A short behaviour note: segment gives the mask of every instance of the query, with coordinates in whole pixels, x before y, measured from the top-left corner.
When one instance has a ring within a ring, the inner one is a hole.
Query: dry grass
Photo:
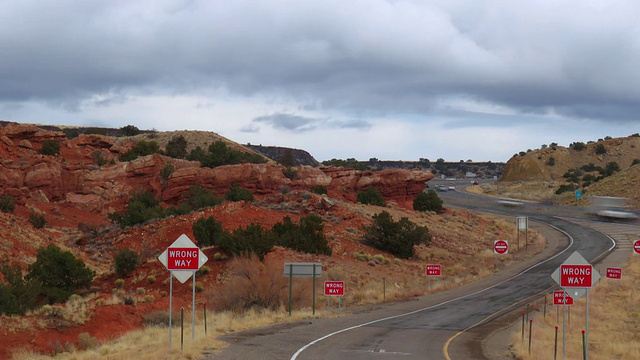
[[[55,359],[92,360],[96,359],[125,360],[135,359],[144,360],[167,359],[199,359],[203,353],[218,350],[226,346],[224,342],[217,340],[218,336],[238,331],[279,323],[292,322],[311,317],[311,310],[293,311],[291,318],[283,307],[276,311],[266,312],[251,310],[241,314],[231,312],[215,313],[207,313],[208,333],[204,335],[204,322],[199,318],[196,322],[195,339],[192,339],[190,322],[191,314],[185,312],[186,323],[184,331],[184,349],[180,350],[180,329],[173,327],[172,332],[172,343],[170,348],[168,342],[168,327],[148,327],[142,330],[131,332],[109,343],[99,345],[95,348],[83,351],[77,350],[58,354]],[[13,353],[12,360],[30,360],[49,359],[51,357],[42,355],[26,350],[20,350]],[[317,316],[323,315],[321,311],[316,311]]]
[[[640,311],[638,307],[640,300],[640,259],[635,257],[624,267],[622,280],[603,279],[589,292],[589,359],[602,359],[640,359]],[[522,341],[521,325],[519,322],[513,336],[514,349],[519,359],[528,360],[547,358],[553,359],[555,330],[555,325],[559,326],[558,333],[558,359],[562,358],[562,309],[560,308],[559,321],[556,321],[556,310],[552,305],[547,307],[548,314],[544,319],[541,312],[530,318],[533,322],[531,356],[528,347],[528,324],[525,328],[525,340]],[[582,296],[571,309],[570,322],[567,326],[566,335],[566,349],[567,359],[582,359],[582,331],[585,327],[586,296]]]

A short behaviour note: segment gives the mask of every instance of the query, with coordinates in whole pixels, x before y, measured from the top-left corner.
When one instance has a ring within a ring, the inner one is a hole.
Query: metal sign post
[[[195,286],[196,280],[195,273],[208,259],[206,255],[199,249],[187,235],[182,234],[157,258],[170,272],[170,288],[169,311],[169,348],[171,345],[172,312],[172,306],[173,284],[172,280],[174,276],[182,283],[186,281],[191,277],[193,278],[192,293],[192,339],[195,339],[195,318],[196,314],[195,307]]]
[[[288,276],[290,280],[289,283],[289,316],[291,316],[292,306],[292,291],[293,277],[313,277],[313,314],[315,314],[315,279],[322,276],[322,263],[315,263],[307,262],[293,263],[285,262],[284,265],[284,276]]]

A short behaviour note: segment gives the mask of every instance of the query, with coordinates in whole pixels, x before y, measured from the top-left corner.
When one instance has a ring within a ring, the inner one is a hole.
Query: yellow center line
[[[443,352],[446,360],[452,360],[449,355],[448,350],[449,346],[453,340],[462,334],[482,324],[499,313],[520,305],[527,302],[531,299],[538,297],[542,294],[548,293],[558,285],[554,285],[546,289],[530,296],[524,299],[518,301],[489,315],[478,322],[460,331],[447,340],[443,348]]]

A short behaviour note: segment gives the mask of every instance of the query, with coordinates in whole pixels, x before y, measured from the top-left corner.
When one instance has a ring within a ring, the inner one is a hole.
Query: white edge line
[[[310,342],[299,349],[294,353],[290,360],[296,360],[301,353],[311,346],[317,343],[335,335],[355,329],[376,323],[401,317],[436,308],[454,301],[460,300],[481,293],[498,286],[513,279],[522,275],[530,270],[555,258],[567,251],[574,243],[573,238],[566,232],[550,224],[538,220],[537,222],[543,223],[566,235],[570,241],[569,245],[563,250],[555,255],[530,267],[507,279],[483,289],[466,295],[455,298],[424,308],[405,313],[371,321],[333,332]]]

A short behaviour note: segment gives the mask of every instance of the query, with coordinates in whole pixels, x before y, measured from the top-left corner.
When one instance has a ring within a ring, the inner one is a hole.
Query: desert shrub
[[[148,275],[146,279],[148,284],[154,284],[156,281],[156,277],[152,275]]]
[[[597,144],[594,149],[595,153],[596,154],[600,155],[605,154],[607,153],[606,146],[605,148],[604,144]]]
[[[151,141],[141,140],[134,145],[133,148],[121,155],[120,154],[119,161],[131,161],[135,159],[139,156],[144,156],[153,154],[158,153],[162,153],[157,142],[152,140]]]
[[[345,160],[341,159],[337,159],[333,159],[324,161],[321,163],[326,166],[330,166],[348,168],[352,168],[358,170],[365,170],[365,165],[361,163],[354,158],[349,158]]]
[[[398,221],[394,221],[390,213],[385,211],[373,216],[374,224],[365,228],[364,242],[380,250],[388,252],[400,258],[411,258],[415,253],[414,245],[422,244],[429,245],[431,238],[427,227],[418,226],[404,217]]]
[[[143,295],[146,291],[143,287],[138,287],[136,290],[136,294],[139,295]]]
[[[201,293],[204,289],[204,285],[202,283],[198,282],[196,282],[195,287],[195,291],[199,293]]]
[[[572,192],[576,190],[577,190],[577,186],[575,184],[571,183],[572,184],[565,184],[560,186],[555,192],[556,195],[559,195],[565,192]]]
[[[631,166],[634,166],[640,163],[640,159],[636,158],[632,161]]]
[[[129,295],[128,295],[123,298],[123,303],[126,305],[131,305],[131,306],[135,305],[135,298],[133,296]]]
[[[327,194],[327,188],[321,185],[315,185],[311,187],[310,191],[313,193],[320,195]]]
[[[216,252],[213,257],[214,260],[217,261],[222,261],[227,260],[227,257],[224,255],[218,252]]]
[[[216,220],[212,216],[207,218],[201,218],[195,222],[192,226],[193,233],[197,243],[200,247],[204,247],[209,246],[216,245],[216,240],[221,236],[223,232],[222,223]]]
[[[35,228],[40,229],[44,228],[45,227],[47,223],[45,218],[44,215],[36,213],[31,213],[29,217],[29,221]]]
[[[282,172],[285,177],[291,180],[293,180],[297,178],[298,177],[298,173],[297,172],[294,168],[290,167],[285,167],[287,168],[282,169]]]
[[[4,212],[5,213],[13,213],[16,207],[15,199],[12,195],[8,193],[4,193],[0,198],[0,211]]]
[[[98,150],[96,150],[91,153],[91,155],[93,160],[96,165],[101,166],[105,165],[107,162],[107,160],[105,156],[102,151]]]
[[[211,191],[199,185],[190,187],[190,196],[187,202],[190,207],[194,210],[201,209],[207,207],[212,207],[220,204],[224,201],[218,197]]]
[[[143,323],[145,326],[162,327],[169,327],[169,311],[156,311],[143,316]],[[172,312],[172,321],[174,326],[179,325],[180,313],[178,312]]]
[[[144,298],[144,302],[153,302],[155,299],[155,297],[156,296],[148,294],[150,295],[145,295]]]
[[[606,175],[609,176],[616,172],[620,171],[620,167],[617,162],[608,162],[605,167]]]
[[[568,146],[571,148],[578,151],[584,150],[586,148],[586,144],[585,144],[582,142],[574,142],[576,143],[572,143]]]
[[[416,196],[413,202],[413,209],[417,211],[431,211],[438,212],[442,211],[443,207],[443,200],[439,198],[434,190],[429,190],[426,192],[422,192]]]
[[[160,175],[161,179],[166,180],[175,172],[175,165],[171,163],[165,163],[163,167],[160,171]]]
[[[198,147],[191,151],[187,157],[188,160],[193,160],[200,161],[201,166],[213,168],[217,166],[244,163],[265,163],[266,159],[262,156],[254,153],[246,153],[229,148],[225,142],[221,141],[216,141],[209,146],[207,154],[202,149]]]
[[[332,251],[328,244],[326,237],[323,232],[324,227],[321,216],[312,214],[305,217],[301,218],[299,224],[295,224],[288,216],[284,218],[282,222],[275,224],[272,229],[273,233],[278,237],[278,245],[307,253],[331,255]]]
[[[119,251],[114,255],[114,264],[116,272],[119,277],[126,277],[132,272],[133,272],[140,262],[139,255],[132,250],[127,248]]]
[[[47,155],[55,155],[59,154],[60,148],[60,142],[55,140],[45,140],[42,145],[41,152],[42,154]]]
[[[208,266],[204,265],[203,264],[196,272],[196,276],[198,277],[206,275],[210,273],[211,271],[211,270]]]
[[[184,159],[187,154],[186,147],[187,149],[187,140],[181,135],[177,136],[174,136],[167,144],[165,148],[165,155],[173,158]]]
[[[66,128],[62,130],[67,138],[68,139],[72,139],[78,137],[80,133],[78,129],[72,128]]]
[[[253,194],[247,189],[240,188],[236,181],[225,195],[226,200],[231,201],[253,201]]]
[[[24,315],[28,310],[38,306],[37,299],[40,292],[40,287],[38,283],[32,280],[28,280],[23,277],[22,268],[16,263],[10,264],[6,258],[0,262],[0,272],[4,279],[5,284],[0,283],[0,314],[13,315]]]
[[[247,257],[238,257],[231,260],[228,267],[228,279],[219,290],[208,292],[206,296],[208,300],[215,308],[229,310],[240,311],[253,308],[275,310],[288,301],[288,278],[282,276],[282,263],[278,261],[269,261],[262,263],[254,256]],[[307,294],[309,289],[305,280],[304,284],[297,284],[293,287],[294,293],[294,303],[298,304],[303,293],[305,299],[309,297]]]
[[[127,125],[119,129],[118,137],[119,136],[134,136],[140,134],[140,129],[133,125]]]
[[[125,282],[125,280],[123,279],[116,279],[114,283],[115,287],[118,289],[122,288],[124,286]]]
[[[233,231],[233,233],[223,232],[219,238],[215,242],[218,247],[225,252],[234,256],[239,256],[243,255],[248,256],[254,253],[261,261],[267,253],[271,251],[276,243],[276,237],[271,230],[266,230],[259,224],[252,223],[245,228],[239,228]]]
[[[91,337],[89,333],[85,332],[86,333],[80,333],[78,336],[78,344],[80,349],[84,350],[88,350],[96,348],[98,344],[98,341],[96,337]]]
[[[387,206],[382,196],[382,193],[376,187],[370,187],[365,190],[357,192],[357,202],[364,204],[367,204],[381,206]]]
[[[109,218],[114,222],[119,223],[122,228],[129,226],[143,223],[152,219],[157,219],[165,217],[168,213],[159,205],[159,201],[149,192],[141,192],[143,193],[133,195],[128,202],[127,210],[122,213],[113,213],[109,214]]]
[[[546,163],[547,166],[555,166],[556,162],[555,163],[555,158],[551,157],[550,156]]]
[[[29,272],[27,276],[27,280],[32,280],[40,284],[41,288],[41,297],[46,303],[51,304],[60,302],[64,302],[73,294],[79,290],[90,286],[96,273],[84,265],[81,259],[76,259],[70,251],[63,251],[58,247],[54,245],[50,245],[46,248],[40,248],[38,251],[36,261],[28,267]]]

